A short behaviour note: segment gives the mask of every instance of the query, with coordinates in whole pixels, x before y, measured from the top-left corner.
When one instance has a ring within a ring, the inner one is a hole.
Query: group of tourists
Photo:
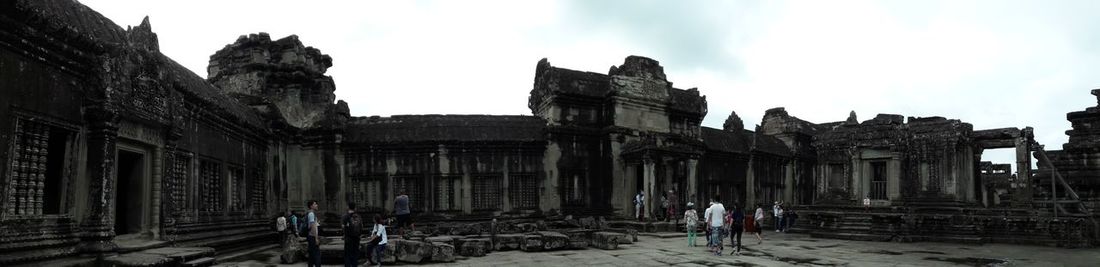
[[[678,215],[677,208],[679,205],[679,199],[673,190],[668,190],[667,192],[663,192],[661,198],[659,199],[660,209],[653,212],[653,215],[662,217],[657,221],[678,222]],[[635,217],[641,222],[646,221],[645,216],[646,216],[645,207],[646,195],[644,190],[640,190],[633,198],[633,203],[635,206]]]
[[[282,216],[276,217],[276,229],[280,235],[284,249],[296,244],[298,235],[307,239],[308,252],[307,266],[320,266],[320,250],[319,246],[320,228],[321,223],[316,214],[318,209],[318,202],[310,200],[306,204],[307,209],[302,220],[288,211]],[[347,202],[347,212],[342,216],[341,224],[344,240],[344,258],[345,266],[358,266],[364,223],[358,213],[354,202]],[[373,216],[373,227],[370,232],[367,241],[366,256],[370,265],[381,266],[382,256],[388,242],[386,226],[389,221],[379,213]],[[403,235],[406,227],[412,229],[411,212],[409,205],[409,196],[403,192],[394,200],[394,212],[399,235]]]
[[[752,233],[761,245],[763,241],[763,222],[766,217],[763,204],[756,204],[755,210],[750,211],[735,203],[727,207],[721,203],[719,196],[714,196],[703,213],[702,221],[709,251],[716,255],[721,255],[724,249],[723,241],[728,235],[733,249],[729,255],[739,255],[743,246],[742,237],[743,233]],[[685,227],[687,233],[688,245],[693,247],[697,244],[696,240],[700,219],[693,202],[688,202],[684,213]],[[790,225],[793,225],[797,215],[790,211],[784,211],[782,203],[776,201],[773,210],[776,232],[786,232]]]

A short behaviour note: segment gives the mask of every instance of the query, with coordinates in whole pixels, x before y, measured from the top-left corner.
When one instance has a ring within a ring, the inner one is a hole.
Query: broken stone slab
[[[436,262],[455,262],[455,248],[452,244],[439,242],[433,242],[432,245],[432,254],[429,261]]]
[[[397,242],[393,239],[388,239],[386,247],[383,252],[382,259],[382,263],[387,264],[393,264],[397,262],[396,253]],[[363,248],[365,252],[366,250],[365,244]]]
[[[425,238],[424,242],[437,243],[444,243],[449,244],[453,246],[457,246],[457,240],[462,238],[464,237],[458,236],[445,235],[443,236],[437,236],[429,237]]]
[[[568,247],[570,249],[584,249],[588,247],[589,243],[592,238],[592,234],[599,230],[591,229],[579,229],[577,230],[571,230],[564,233],[565,235],[569,236],[570,243]]]
[[[393,254],[396,260],[397,261],[411,263],[419,263],[426,259],[431,257],[432,251],[432,247],[430,243],[410,240],[399,239],[397,240],[388,240],[387,250],[393,250]]]
[[[521,244],[525,242],[525,235],[521,234],[501,234],[496,236],[497,241],[494,245],[494,249],[500,251],[513,250],[517,250],[521,248]]]
[[[544,248],[543,247],[542,236],[536,235],[524,235],[524,239],[522,243],[520,243],[520,249],[527,252],[540,251]]]
[[[619,241],[620,244],[633,244],[633,242],[637,242],[638,231],[634,229],[626,228],[610,228],[604,230],[608,232],[613,232],[625,234],[627,238],[620,238]]]
[[[464,238],[456,240],[457,248],[462,249],[468,246],[476,246],[480,247],[480,251],[484,251],[484,253],[488,253],[493,250],[493,246],[490,238],[475,237],[477,238]],[[465,254],[460,253],[460,255],[469,256]]]
[[[566,235],[558,232],[546,231],[535,232],[536,234],[542,237],[543,249],[548,251],[553,250],[557,250],[566,248],[570,243],[570,238]]]
[[[592,240],[590,246],[606,250],[610,250],[617,249],[618,245],[621,243],[620,239],[624,239],[628,238],[625,234],[613,232],[594,232]]]
[[[458,254],[463,256],[472,257],[479,257],[486,256],[487,252],[484,247],[476,242],[464,242],[459,249]]]

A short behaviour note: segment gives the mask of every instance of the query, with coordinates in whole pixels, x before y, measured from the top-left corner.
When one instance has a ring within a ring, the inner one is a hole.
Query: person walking
[[[344,241],[345,267],[353,267],[358,265],[358,263],[360,252],[360,236],[362,232],[362,221],[360,216],[356,212],[355,202],[347,202],[348,209],[342,220],[342,225],[344,236]]]
[[[309,261],[307,265],[311,267],[315,266],[319,267],[321,266],[319,246],[319,230],[320,224],[315,214],[318,207],[317,201],[310,200],[312,201],[307,202],[308,212],[306,216],[306,223],[309,228],[307,238],[308,245]]]
[[[675,190],[669,190],[668,194],[668,198],[669,204],[667,208],[667,216],[666,221],[670,220],[675,224],[678,220],[676,216],[677,214],[677,208],[676,208],[679,204],[678,198],[674,191]]]
[[[644,212],[645,200],[645,194],[643,190],[639,190],[639,191],[635,196],[633,200],[635,207],[635,216],[640,222],[644,222],[645,210]]]
[[[756,236],[758,240],[758,244],[762,244],[763,239],[762,237],[763,225],[763,221],[765,217],[765,213],[763,209],[763,204],[758,204],[753,219],[753,224]]]
[[[685,224],[685,228],[687,232],[688,238],[688,243],[690,247],[696,247],[696,233],[698,225],[698,216],[696,211],[692,202],[688,202],[686,205],[686,210],[684,214]]]
[[[704,226],[705,236],[707,243],[707,247],[710,248],[712,243],[711,238],[711,230],[709,224],[709,217],[711,213],[711,207],[716,203],[712,200],[708,203],[707,207],[704,212]]]
[[[742,234],[744,230],[744,223],[745,219],[744,212],[740,205],[735,204],[730,213],[731,229],[730,236],[732,245],[734,246],[733,251],[731,251],[731,255],[741,255],[740,251],[742,247]]]
[[[396,216],[397,220],[398,234],[403,236],[405,233],[405,228],[408,227],[413,231],[416,229],[412,226],[411,217],[410,200],[408,195],[402,190],[395,200],[394,205],[394,209]]]
[[[709,212],[707,215],[708,225],[711,230],[711,248],[715,255],[720,255],[722,248],[721,240],[722,240],[721,229],[724,223],[725,207],[720,202],[719,196],[714,196],[714,203],[711,207]]]
[[[782,202],[776,201],[773,207],[773,216],[775,220],[774,224],[776,233],[777,232],[781,232],[783,229],[783,209],[781,203]]]

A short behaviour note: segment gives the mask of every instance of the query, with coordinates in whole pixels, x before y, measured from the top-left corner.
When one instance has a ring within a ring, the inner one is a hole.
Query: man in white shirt
[[[707,212],[707,225],[710,227],[711,231],[710,243],[712,244],[712,250],[716,255],[720,255],[722,249],[721,242],[722,237],[721,228],[724,224],[725,208],[720,202],[719,196],[715,196],[713,202],[713,203]]]
[[[366,250],[368,262],[372,265],[381,266],[381,263],[388,240],[386,228],[384,221],[380,215],[374,215],[374,225],[368,243],[367,250]]]
[[[773,213],[775,220],[775,228],[776,232],[779,232],[783,230],[783,220],[784,212],[780,202],[776,201],[773,207]]]

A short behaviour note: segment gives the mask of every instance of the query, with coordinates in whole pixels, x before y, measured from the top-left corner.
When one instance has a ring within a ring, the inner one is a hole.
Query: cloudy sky
[[[703,124],[718,129],[731,111],[735,110],[749,127],[759,122],[766,108],[784,107],[793,115],[817,123],[844,120],[853,109],[863,121],[881,112],[911,116],[940,116],[972,123],[976,129],[1035,126],[1037,140],[1059,150],[1069,126],[1064,114],[1098,104],[1088,90],[1100,87],[1100,75],[1089,72],[1100,69],[1100,21],[1093,16],[1100,12],[1100,1],[528,1],[160,1],[81,0],[123,27],[138,24],[147,14],[160,38],[161,51],[205,78],[209,55],[244,34],[268,31],[274,39],[296,33],[304,43],[334,57],[334,66],[327,72],[336,80],[338,98],[348,101],[353,115],[436,114],[532,114],[526,104],[537,60],[547,57],[553,66],[604,73],[630,54],[658,59],[677,88],[697,87],[707,97],[710,111]],[[1004,162],[1014,161],[1010,150],[987,151],[985,159]]]

